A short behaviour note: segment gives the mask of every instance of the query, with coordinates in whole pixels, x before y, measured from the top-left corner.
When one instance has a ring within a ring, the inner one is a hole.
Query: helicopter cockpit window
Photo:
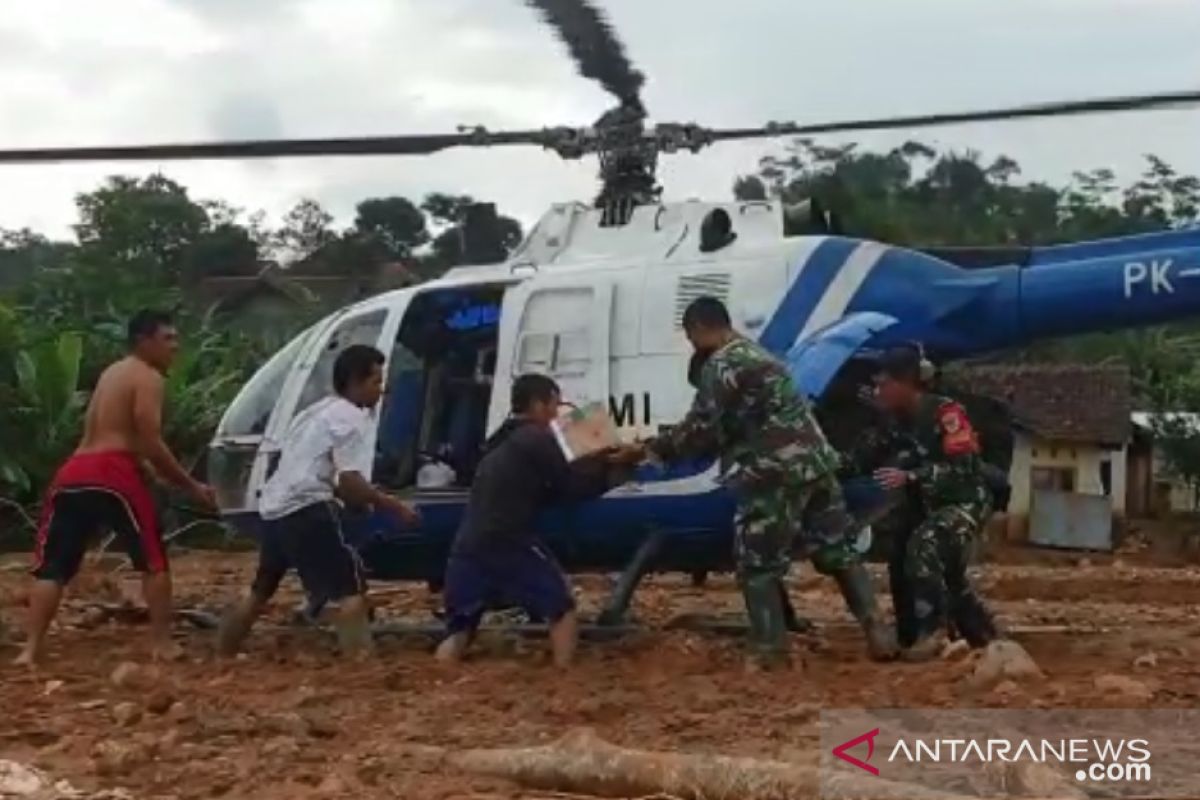
[[[303,347],[311,336],[311,329],[294,339],[257,371],[232,402],[217,432],[219,437],[237,437],[263,434],[285,382]]]
[[[514,375],[533,372],[558,377],[574,377],[586,374],[591,362],[590,340],[586,328],[558,333],[530,332],[523,336],[518,347],[518,357],[514,363]]]
[[[591,362],[591,345],[587,330],[574,330],[561,333],[557,338],[557,345],[553,370],[554,375],[560,377],[574,377],[586,375]]]
[[[295,410],[297,414],[333,391],[332,377],[333,365],[339,353],[347,347],[354,344],[362,344],[378,346],[380,335],[388,313],[385,308],[347,318],[337,325],[323,347],[303,389]]]
[[[528,333],[521,338],[514,374],[518,375],[531,372],[545,374],[551,371],[553,363],[555,340],[555,335],[548,333]]]

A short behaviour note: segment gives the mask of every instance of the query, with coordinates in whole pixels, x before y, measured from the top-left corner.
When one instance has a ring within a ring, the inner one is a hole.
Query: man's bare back
[[[182,650],[171,638],[171,584],[166,552],[154,500],[138,462],[149,463],[160,478],[186,492],[204,508],[216,510],[214,491],[191,476],[178,461],[162,439],[163,378],[178,350],[178,334],[168,314],[146,309],[135,314],[129,324],[130,355],[106,368],[96,383],[86,412],[83,437],[74,455],[58,469],[47,491],[49,510],[39,527],[26,644],[16,663],[34,667],[43,653],[47,632],[60,604],[64,588],[78,573],[88,546],[97,529],[108,529],[126,548],[134,565],[143,573],[144,594],[150,613],[154,657],[173,658]]]
[[[140,442],[135,420],[135,410],[139,399],[152,402],[155,397],[161,402],[162,390],[162,377],[160,373],[135,356],[128,356],[104,369],[92,394],[86,414],[83,437],[76,452],[81,453],[121,450],[141,454],[145,444]]]

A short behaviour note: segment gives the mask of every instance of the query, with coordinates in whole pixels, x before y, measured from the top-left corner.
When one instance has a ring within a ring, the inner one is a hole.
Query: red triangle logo
[[[833,755],[875,776],[879,776],[879,769],[867,763],[873,755],[874,749],[874,738],[880,733],[881,729],[877,728],[845,742],[833,748]],[[863,761],[845,752],[864,742],[868,744],[867,761]]]

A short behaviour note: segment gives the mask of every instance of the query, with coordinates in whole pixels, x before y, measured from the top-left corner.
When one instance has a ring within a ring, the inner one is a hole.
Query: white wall
[[[1015,514],[1028,514],[1031,507],[1031,470],[1036,467],[1070,468],[1075,470],[1075,491],[1081,494],[1104,495],[1100,464],[1111,460],[1110,493],[1114,512],[1123,513],[1125,506],[1127,467],[1125,449],[1111,450],[1092,445],[1051,443],[1019,432],[1015,435],[1013,456],[1009,476],[1012,490],[1008,512]]]

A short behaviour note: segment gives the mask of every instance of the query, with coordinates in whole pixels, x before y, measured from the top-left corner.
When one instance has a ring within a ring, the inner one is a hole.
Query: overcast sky
[[[576,74],[564,47],[519,0],[0,0],[0,147],[140,143],[254,137],[349,135],[447,131],[464,122],[496,128],[589,123],[610,105],[607,94]],[[653,119],[750,126],[778,118],[812,122],[851,117],[931,112],[1200,86],[1200,0],[595,0],[607,10],[633,61],[648,77],[645,95]],[[144,174],[159,169],[188,186],[195,198],[223,198],[246,210],[264,209],[274,218],[304,195],[315,197],[346,223],[356,201],[366,196],[451,191],[496,200],[505,211],[531,223],[551,201],[592,198],[594,162],[565,163],[537,149],[450,151],[432,157],[0,167],[0,228],[27,226],[61,236],[74,219],[73,197],[111,173]],[[858,137],[866,145],[891,145],[909,138],[1015,157],[1027,175],[1058,180],[1081,168],[1110,165],[1125,177],[1136,173],[1143,153],[1154,152],[1183,170],[1200,173],[1200,110],[981,125]],[[660,173],[669,197],[728,197],[734,176],[752,170],[770,143],[717,145],[699,156],[668,157]]]

